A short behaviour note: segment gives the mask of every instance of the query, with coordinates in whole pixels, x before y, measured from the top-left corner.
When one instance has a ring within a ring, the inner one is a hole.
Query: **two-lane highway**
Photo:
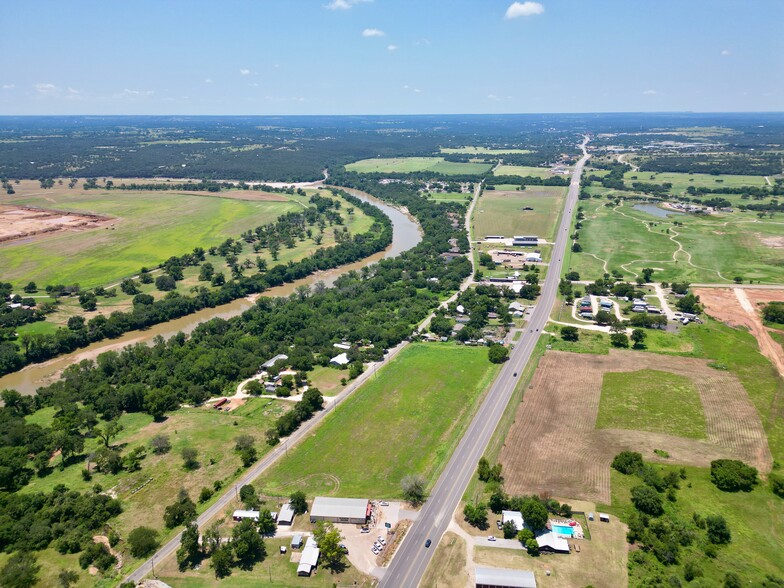
[[[548,320],[557,292],[573,214],[578,198],[582,170],[588,158],[586,147],[588,140],[586,136],[581,146],[583,155],[574,170],[546,278],[543,284],[540,298],[532,314],[524,336],[510,355],[510,359],[500,372],[454,453],[434,487],[427,501],[379,584],[379,588],[415,588],[420,582],[436,548],[452,517],[484,451],[514,391],[518,378],[530,359],[541,332]],[[427,539],[433,540],[430,548],[425,548],[424,544]]]

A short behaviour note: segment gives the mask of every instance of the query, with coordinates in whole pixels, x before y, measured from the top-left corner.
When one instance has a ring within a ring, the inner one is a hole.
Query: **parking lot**
[[[379,544],[379,537],[387,545],[382,545],[383,550],[387,549],[392,539],[384,523],[389,523],[390,527],[394,528],[401,518],[411,518],[412,513],[402,510],[400,502],[381,502],[375,501],[374,505],[372,523],[367,526],[367,532],[363,532],[362,527],[358,525],[344,524],[336,524],[345,538],[343,542],[349,550],[348,558],[352,564],[365,573],[372,573],[378,566],[378,554],[373,552],[374,544]]]

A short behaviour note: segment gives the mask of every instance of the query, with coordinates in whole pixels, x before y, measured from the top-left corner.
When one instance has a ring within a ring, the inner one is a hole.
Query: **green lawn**
[[[545,179],[553,176],[549,167],[536,167],[528,166],[506,165],[501,164],[494,172],[494,175],[499,176],[531,176]]]
[[[350,172],[365,173],[408,173],[426,171],[449,175],[460,175],[464,174],[479,175],[487,172],[492,168],[492,164],[480,163],[471,163],[449,162],[440,157],[404,157],[400,158],[375,158],[362,160],[346,165],[345,169]]]
[[[732,188],[743,186],[753,186],[760,187],[767,186],[764,176],[742,175],[730,175],[726,174],[716,175],[696,173],[664,172],[637,172],[629,171],[624,174],[624,180],[629,186],[633,182],[655,183],[659,184],[672,183],[672,192],[682,194],[690,186],[697,188],[703,187],[714,189],[723,187]]]
[[[692,381],[685,377],[667,372],[655,370],[643,370],[635,372],[610,372],[604,373],[600,405],[596,425],[598,429],[606,428],[636,430],[663,433],[675,436],[702,439],[706,438],[706,423],[699,395]]]
[[[534,235],[552,240],[562,208],[567,189],[560,187],[529,187],[523,191],[501,191],[497,190],[485,191],[476,204],[473,217],[473,233],[476,238],[482,238],[487,235],[503,235],[509,237],[516,235]],[[522,210],[528,206],[534,210]]]
[[[465,146],[467,147],[453,148],[441,148],[441,153],[452,154],[481,154],[485,155],[520,154],[526,154],[531,153],[531,150],[510,148],[493,148],[473,146]]]
[[[761,221],[752,213],[733,212],[707,216],[685,215],[663,219],[633,208],[630,202],[616,209],[605,206],[605,201],[590,200],[582,203],[586,217],[579,233],[582,253],[571,255],[570,268],[578,271],[583,279],[594,279],[602,276],[603,270],[602,260],[606,261],[610,270],[619,269],[628,277],[639,274],[644,266],[657,268],[656,279],[667,281],[684,280],[692,282],[731,282],[735,276],[771,283],[784,282],[784,249],[774,247],[771,240],[781,236],[781,226],[776,219]],[[683,250],[679,251],[676,241],[682,244]],[[674,226],[676,220],[684,226]]]
[[[426,195],[430,199],[439,202],[457,202],[463,204],[467,203],[474,196],[470,193],[444,192],[431,192]]]
[[[261,479],[259,486],[267,494],[280,496],[301,488],[310,495],[328,492],[347,497],[397,497],[401,495],[400,482],[407,474],[421,474],[432,484],[452,452],[477,406],[477,400],[497,372],[497,368],[488,362],[486,349],[445,344],[411,344],[367,383],[326,418],[315,434],[293,450]]]
[[[81,232],[64,232],[36,242],[11,245],[0,248],[0,265],[3,279],[16,284],[33,280],[42,285],[58,283],[78,283],[84,287],[103,285],[135,273],[143,266],[154,266],[171,256],[187,253],[197,246],[208,247],[219,244],[228,237],[237,238],[243,231],[272,221],[285,212],[302,209],[296,201],[243,201],[217,197],[169,193],[110,191],[85,191],[47,197],[30,197],[14,199],[12,203],[80,212],[90,212],[118,218],[114,226]]]

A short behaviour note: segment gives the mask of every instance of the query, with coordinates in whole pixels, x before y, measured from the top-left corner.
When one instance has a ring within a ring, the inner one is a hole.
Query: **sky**
[[[235,115],[610,112],[690,111],[783,111],[784,103],[784,0],[547,0],[535,1],[487,0],[0,0],[0,115],[127,114]]]

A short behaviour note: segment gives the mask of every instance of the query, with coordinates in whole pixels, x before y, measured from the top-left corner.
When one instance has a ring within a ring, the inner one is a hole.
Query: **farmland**
[[[361,173],[397,173],[430,172],[448,175],[476,175],[488,172],[493,166],[488,163],[471,163],[449,162],[439,157],[404,157],[400,158],[378,158],[361,160],[345,166],[346,171]]]
[[[486,235],[504,235],[510,237],[514,235],[535,235],[548,239],[552,239],[563,205],[567,189],[559,187],[529,187],[523,191],[503,191],[499,190],[485,191],[475,206],[472,233],[477,238],[482,238]],[[522,210],[527,207],[533,210]]]
[[[323,493],[346,496],[400,497],[400,482],[407,474],[421,474],[431,485],[448,458],[476,407],[476,401],[498,371],[487,360],[487,351],[483,348],[436,344],[411,344],[325,419],[317,433],[293,450],[261,479],[260,485],[268,495],[286,494],[296,489],[303,489],[310,495]]]
[[[502,164],[495,169],[494,175],[501,176],[531,176],[544,179],[555,176],[554,175],[549,167],[537,167],[527,166],[505,165]]]
[[[582,253],[572,254],[570,267],[587,278],[596,278],[605,272],[605,262],[609,270],[618,269],[628,275],[637,276],[643,267],[657,267],[656,279],[665,281],[684,280],[692,282],[731,282],[737,276],[767,283],[784,281],[784,249],[780,245],[781,225],[776,219],[759,219],[755,214],[738,212],[717,214],[708,216],[678,215],[663,219],[635,209],[629,204],[609,207],[602,201],[590,200],[583,203],[585,217],[580,235]]]

